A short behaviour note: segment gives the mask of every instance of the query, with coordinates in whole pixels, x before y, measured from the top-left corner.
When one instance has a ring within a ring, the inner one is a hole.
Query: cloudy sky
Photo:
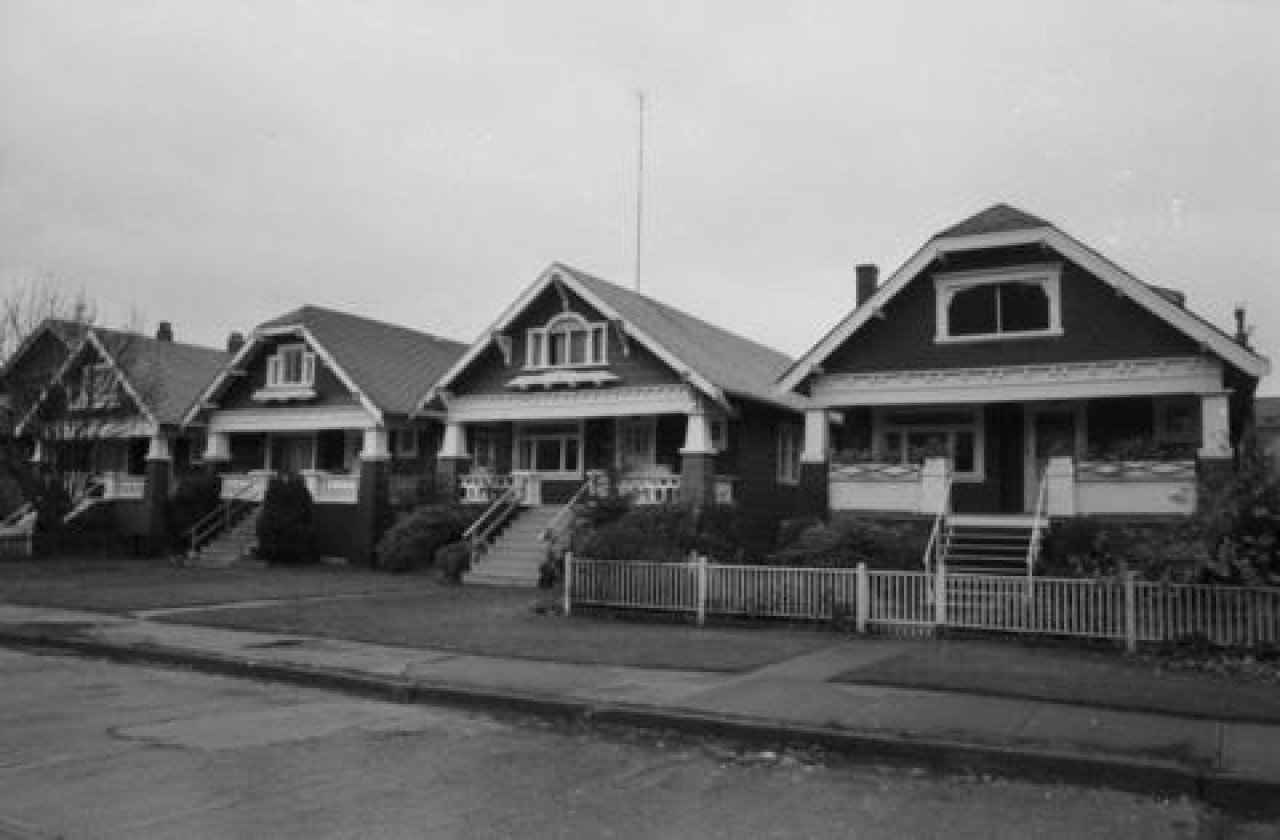
[[[635,280],[637,89],[647,92],[643,290],[794,355],[803,352],[853,305],[853,265],[874,261],[890,272],[936,231],[995,202],[1007,202],[1047,218],[1147,281],[1185,289],[1194,308],[1222,326],[1246,302],[1260,348],[1280,364],[1280,5],[1260,0],[1197,2],[612,2],[463,3],[0,0],[0,284],[43,280],[88,292],[109,321],[170,319],[185,340],[209,343],[305,302],[338,307],[469,341],[552,260],[623,282]]]

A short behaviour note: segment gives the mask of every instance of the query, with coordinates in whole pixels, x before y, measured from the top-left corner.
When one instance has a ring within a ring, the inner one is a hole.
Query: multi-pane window
[[[1058,267],[984,275],[973,272],[944,275],[937,277],[937,341],[964,341],[1061,335],[1061,323]]]
[[[576,314],[566,313],[555,317],[545,327],[528,329],[527,340],[527,365],[533,368],[573,367],[600,365],[607,363],[607,323],[589,323]]]
[[[304,344],[287,344],[278,347],[276,353],[267,359],[267,387],[310,387],[314,385],[315,373],[315,354],[309,351]]]
[[[788,484],[798,484],[800,476],[800,464],[803,445],[803,430],[799,424],[783,423],[778,426],[777,433],[777,479],[779,483]]]
[[[415,428],[389,429],[389,447],[394,457],[405,458],[417,457],[419,450],[419,430]]]
[[[618,437],[618,466],[624,474],[633,474],[642,473],[653,468],[656,458],[656,417],[635,417],[633,418],[619,418],[617,427]]]
[[[499,438],[497,430],[491,427],[477,426],[470,429],[470,443],[471,465],[473,471],[486,472],[498,472],[498,454]]]
[[[925,457],[945,457],[951,459],[954,477],[964,479],[979,479],[982,473],[980,427],[980,414],[972,409],[890,412],[883,416],[880,425],[881,451],[886,462],[906,464],[921,463]]]

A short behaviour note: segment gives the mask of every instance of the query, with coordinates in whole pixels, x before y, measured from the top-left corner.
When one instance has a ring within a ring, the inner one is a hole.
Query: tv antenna
[[[637,158],[636,191],[635,246],[635,289],[639,291],[641,286],[644,180],[644,138],[645,116],[645,92],[641,88],[635,91],[637,100],[638,114],[638,135]]]

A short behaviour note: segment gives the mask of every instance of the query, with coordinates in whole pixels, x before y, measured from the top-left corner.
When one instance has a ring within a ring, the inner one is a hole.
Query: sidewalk
[[[1229,809],[1273,813],[1280,809],[1280,726],[1177,717],[1039,701],[836,682],[835,677],[897,653],[902,643],[837,642],[819,651],[741,673],[589,665],[491,657],[309,637],[190,626],[92,612],[0,605],[0,643],[83,653],[126,661],[178,665],[233,675],[319,686],[402,702],[445,702],[491,709],[566,716],[602,724],[634,725],[729,736],[770,744],[788,741],[817,743],[866,760],[908,762],[936,768],[1110,786],[1151,793],[1190,795]]]

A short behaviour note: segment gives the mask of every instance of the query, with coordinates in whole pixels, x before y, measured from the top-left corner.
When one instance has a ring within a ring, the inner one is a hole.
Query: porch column
[[[1231,457],[1229,391],[1201,394],[1201,412],[1202,446],[1198,452],[1199,458],[1198,480],[1201,492],[1219,485],[1230,478],[1233,468]]]
[[[828,412],[824,409],[805,411],[804,445],[801,457],[799,482],[800,487],[799,513],[826,518],[829,506],[829,466],[830,430]]]
[[[151,436],[146,457],[146,480],[143,497],[146,546],[147,554],[163,553],[167,546],[166,512],[172,463],[169,441],[162,431],[156,430]]]
[[[681,458],[681,502],[695,507],[714,503],[715,463],[715,450],[712,444],[711,420],[704,405],[699,401],[698,407],[687,415],[685,444],[679,451]]]
[[[1076,516],[1076,507],[1074,465],[1072,458],[1059,456],[1050,457],[1046,468],[1047,486],[1046,514],[1051,517]]]
[[[230,441],[229,434],[224,432],[209,432],[206,438],[205,447],[202,457],[204,464],[204,472],[209,475],[216,475],[225,470],[231,460]]]
[[[387,447],[388,435],[385,426],[376,426],[364,429],[363,447],[359,459],[359,470],[352,561],[364,565],[373,565],[375,558],[374,548],[383,531],[390,523],[389,482],[389,465],[390,455]]]
[[[439,452],[436,461],[436,492],[444,501],[455,502],[460,498],[459,478],[467,468],[470,458],[466,445],[466,429],[464,424],[452,421],[446,423]]]
[[[950,499],[947,492],[947,480],[951,470],[950,459],[939,457],[925,457],[921,472],[920,507],[918,512],[928,516],[936,516],[945,504],[948,512],[950,511]]]

